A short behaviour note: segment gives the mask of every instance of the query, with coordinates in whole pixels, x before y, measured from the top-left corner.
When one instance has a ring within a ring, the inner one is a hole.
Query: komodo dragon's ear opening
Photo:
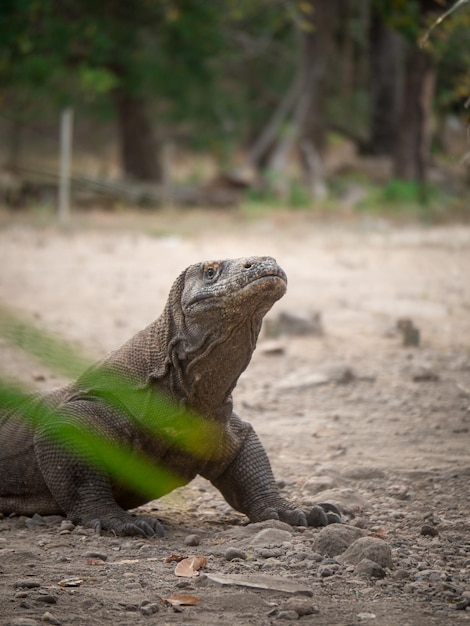
[[[167,372],[171,362],[172,352],[171,342],[180,335],[182,326],[184,325],[184,314],[181,303],[182,294],[185,285],[186,277],[189,268],[186,268],[177,278],[171,287],[165,307],[158,321],[159,326],[158,330],[159,350],[159,361],[154,369],[150,372],[150,378],[157,379],[164,377]]]

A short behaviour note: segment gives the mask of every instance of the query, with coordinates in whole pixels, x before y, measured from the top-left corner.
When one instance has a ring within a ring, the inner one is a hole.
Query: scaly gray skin
[[[23,406],[0,414],[0,512],[21,514],[66,514],[72,521],[124,535],[163,535],[161,524],[151,516],[133,516],[125,510],[147,502],[149,497],[123,486],[104,471],[96,469],[97,449],[72,455],[61,443],[57,423],[92,429],[106,440],[125,444],[133,451],[143,453],[178,476],[178,484],[185,484],[199,474],[209,479],[235,509],[246,514],[252,522],[270,518],[283,520],[293,525],[308,525],[305,514],[280,496],[266,453],[252,427],[233,412],[231,395],[239,377],[251,359],[264,315],[285,292],[287,281],[283,271],[271,257],[253,257],[243,259],[206,262],[190,266],[175,280],[162,316],[71,384],[48,394],[37,396]],[[155,390],[202,416],[216,427],[204,451],[197,455],[186,453],[151,430],[178,431],[178,409],[162,416],[161,404],[153,405]],[[49,418],[30,421],[31,409],[38,401],[50,411]],[[172,489],[172,485],[158,484],[155,488],[155,498]]]

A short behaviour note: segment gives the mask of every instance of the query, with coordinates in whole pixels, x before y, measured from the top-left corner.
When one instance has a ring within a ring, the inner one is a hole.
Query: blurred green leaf
[[[64,375],[74,378],[81,374],[80,379],[89,398],[101,400],[123,416],[127,415],[136,428],[141,428],[150,437],[166,442],[168,446],[199,459],[215,458],[214,445],[221,433],[218,426],[180,406],[153,387],[142,389],[130,379],[118,374],[110,368],[99,366],[91,366],[89,361],[67,342],[41,330],[5,306],[0,306],[0,335],[13,345],[20,348],[38,359],[49,368]],[[81,458],[86,458],[91,463],[121,483],[150,499],[156,498],[187,482],[142,453],[136,454],[132,447],[103,436],[88,426],[71,423],[61,416],[60,408],[52,410],[40,394],[33,394],[19,385],[0,379],[0,407],[14,410],[34,427],[47,424],[47,430],[54,442]]]

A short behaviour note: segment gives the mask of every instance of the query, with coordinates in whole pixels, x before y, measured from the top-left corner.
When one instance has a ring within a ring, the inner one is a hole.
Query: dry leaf
[[[197,556],[191,556],[186,558],[179,562],[174,571],[176,576],[185,577],[195,577],[199,576],[199,570],[206,565],[207,559],[203,557]]]
[[[198,605],[201,601],[201,599],[192,595],[188,594],[182,594],[175,593],[167,597],[162,599],[167,602],[173,606],[194,606]]]
[[[163,562],[166,563],[174,562],[178,562],[182,561],[185,557],[176,554],[172,554],[164,558]]]

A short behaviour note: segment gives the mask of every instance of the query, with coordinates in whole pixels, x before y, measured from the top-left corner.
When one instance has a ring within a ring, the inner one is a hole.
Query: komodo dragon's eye
[[[214,278],[216,274],[216,271],[214,267],[208,267],[205,271],[205,276],[210,280]]]

